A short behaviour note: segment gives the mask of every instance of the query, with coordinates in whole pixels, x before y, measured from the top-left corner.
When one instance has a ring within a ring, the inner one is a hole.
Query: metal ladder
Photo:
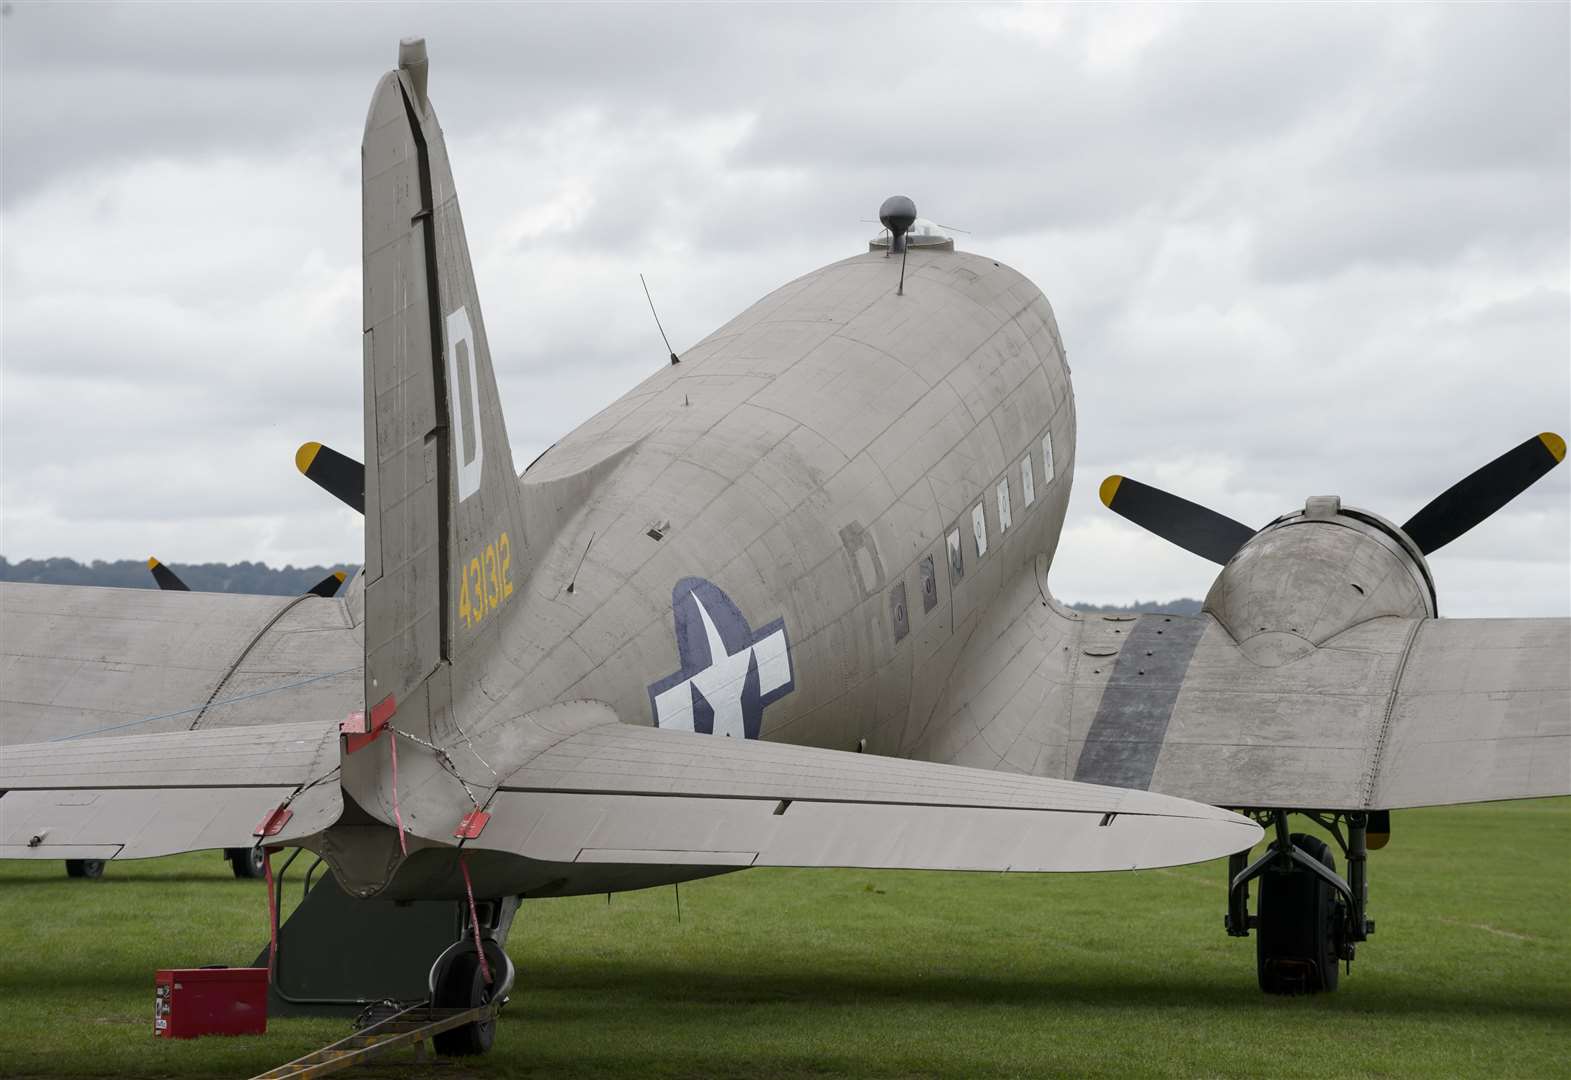
[[[392,1050],[415,1045],[419,1056],[423,1058],[424,1042],[439,1034],[468,1023],[485,1020],[495,1015],[498,1007],[495,1002],[467,1009],[435,1008],[426,1002],[405,1008],[366,1026],[345,1038],[295,1060],[257,1075],[253,1080],[292,1080],[324,1076],[368,1061]]]

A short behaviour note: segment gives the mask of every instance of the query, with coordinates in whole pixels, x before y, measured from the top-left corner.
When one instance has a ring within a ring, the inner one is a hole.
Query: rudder
[[[522,527],[518,489],[444,138],[426,93],[427,62],[423,40],[406,40],[401,44],[399,68],[383,77],[371,101],[362,148],[366,508],[366,702],[375,719],[399,709],[443,663],[452,662],[490,635],[522,576]]]

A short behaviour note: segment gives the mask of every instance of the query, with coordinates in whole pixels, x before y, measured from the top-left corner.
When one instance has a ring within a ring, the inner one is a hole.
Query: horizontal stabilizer
[[[142,858],[210,848],[245,847],[258,841],[263,823],[271,819],[275,829],[265,832],[269,842],[284,843],[310,836],[337,821],[343,805],[336,782],[311,783],[329,777],[337,761],[337,724],[300,723],[270,726],[77,740],[7,747],[0,763],[0,858]],[[287,801],[287,813],[273,813]]]
[[[552,745],[507,779],[489,806],[492,816],[480,837],[467,843],[549,862],[727,866],[851,867],[1042,872],[1135,869],[1209,860],[1251,847],[1262,834],[1252,821],[1223,810],[1170,797],[1056,780],[750,740],[729,740],[612,722],[583,730]]]

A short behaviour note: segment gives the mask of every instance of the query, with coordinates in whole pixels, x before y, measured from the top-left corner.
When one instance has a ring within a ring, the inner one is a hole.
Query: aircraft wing
[[[1043,601],[1034,588],[1019,606],[976,634],[972,648],[1028,648],[1036,663],[1004,667],[985,685],[957,685],[917,749],[920,756],[985,767],[1010,767],[1089,782],[1134,787],[1228,807],[1372,810],[1571,794],[1571,619],[1373,619],[1339,633],[1302,655],[1268,666],[1253,661],[1212,616],[1083,617]]]
[[[338,722],[332,721],[72,740],[7,747],[0,759],[0,858],[67,859],[141,858],[194,850],[248,846],[257,841],[257,828],[287,801],[287,818],[268,841],[281,844],[316,833],[336,821],[343,806],[338,782]]]
[[[1076,710],[1086,723],[1074,777],[1105,784],[1123,782],[1226,806],[1382,809],[1571,794],[1571,621],[1560,619],[1455,620],[1382,618],[1351,628],[1305,655],[1275,667],[1258,667],[1209,615],[1186,619],[1147,615],[1130,625],[1120,653],[1104,664],[1106,680],[1094,710]],[[1162,686],[1169,661],[1177,686]],[[1181,660],[1188,641],[1193,653]]]
[[[1219,857],[1251,846],[1261,834],[1254,822],[1215,808],[1149,793],[753,740],[731,740],[617,723],[604,708],[582,702],[557,709],[580,711],[576,728],[504,779],[489,805],[492,818],[472,845],[555,863],[897,868],[1014,871],[1090,871],[1165,866]],[[580,727],[595,711],[606,719]]]
[[[361,707],[363,654],[360,631],[351,602],[314,596],[288,597],[9,583],[0,583],[0,746],[107,733],[147,733],[271,723],[307,717],[341,719]]]

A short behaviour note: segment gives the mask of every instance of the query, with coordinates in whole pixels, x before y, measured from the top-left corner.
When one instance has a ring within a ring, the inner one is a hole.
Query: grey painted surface
[[[301,603],[257,637],[279,602],[195,597],[182,609],[126,606],[192,594],[135,594],[137,601],[5,585],[3,724],[6,744],[137,720],[207,700],[197,736],[237,725],[294,719],[332,725],[351,709],[393,698],[392,730],[342,759],[342,784],[361,810],[299,839],[322,851],[348,889],[363,894],[453,896],[455,826],[477,804],[496,815],[469,847],[484,890],[553,893],[643,886],[758,864],[1066,869],[1209,857],[1249,844],[1259,830],[1199,806],[1066,783],[1100,776],[1218,805],[1340,809],[1568,792],[1567,621],[1436,623],[1424,565],[1395,534],[1323,502],[1262,532],[1221,573],[1202,617],[1081,618],[1053,601],[1046,583],[1074,471],[1075,412],[1065,355],[1051,307],[1032,283],[991,258],[913,248],[898,296],[899,263],[866,253],[811,272],[771,293],[565,437],[516,479],[443,138],[424,91],[396,72],[376,88],[364,142],[367,550],[363,597]],[[739,716],[767,742],[653,730],[661,691],[699,687],[683,717]],[[295,781],[316,823],[339,761],[314,760]],[[789,644],[789,673],[763,678],[774,625]],[[945,541],[957,533],[964,574],[955,572]],[[237,686],[271,692],[220,706]],[[204,751],[188,758],[196,770],[225,767]],[[118,613],[125,625],[90,649],[90,643]],[[364,662],[363,673],[303,681]],[[973,766],[968,772],[898,758]],[[177,730],[173,715],[146,730]]]
[[[337,784],[321,783],[296,796],[302,786],[317,777],[330,776],[337,759],[337,724],[304,723],[78,740],[7,748],[0,769],[0,858],[147,857],[197,849],[249,846],[261,821],[287,800],[292,814],[285,830],[271,838],[277,842],[310,836],[333,824],[343,805]],[[84,855],[62,850],[76,847],[114,848],[113,856]]]
[[[363,647],[344,600],[0,583],[0,747],[85,734],[141,734],[319,718],[337,722],[359,707]]]

